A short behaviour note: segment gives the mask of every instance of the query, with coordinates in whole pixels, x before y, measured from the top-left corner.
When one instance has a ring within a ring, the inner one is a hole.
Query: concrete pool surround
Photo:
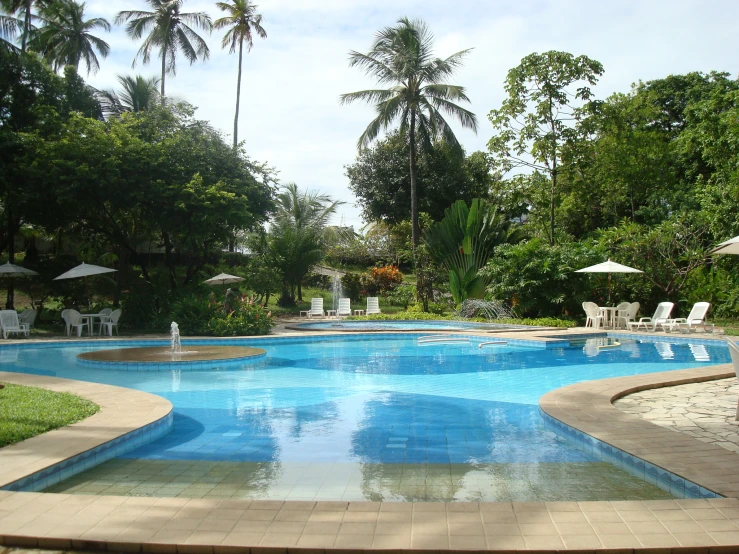
[[[739,551],[739,461],[736,453],[660,427],[613,408],[611,401],[632,391],[721,378],[734,374],[730,365],[580,382],[545,394],[539,402],[541,412],[567,426],[728,498],[617,502],[528,502],[458,503],[308,502],[99,496],[0,491],[0,545],[26,547],[193,554],[241,553],[250,549],[254,554],[382,550],[405,551],[477,550],[538,551],[695,553]],[[129,389],[19,373],[0,373],[0,381],[74,392],[99,404],[102,411],[83,421],[0,450],[0,488],[170,417],[172,405],[161,397]],[[527,339],[541,341],[534,332]]]

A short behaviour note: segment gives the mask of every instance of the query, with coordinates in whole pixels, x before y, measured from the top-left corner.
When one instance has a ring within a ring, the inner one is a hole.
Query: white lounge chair
[[[583,308],[587,317],[585,327],[591,327],[594,329],[599,329],[604,323],[604,317],[599,308],[594,302],[583,302],[582,305]]]
[[[14,333],[22,333],[26,336],[28,336],[29,330],[28,326],[19,322],[18,315],[15,310],[0,310],[0,329],[2,329],[3,338],[7,339],[9,334]]]
[[[311,308],[307,314],[309,318],[316,316],[325,317],[325,313],[323,309],[323,298],[311,298]]]
[[[367,297],[366,315],[375,314],[382,314],[379,306],[379,301],[378,297]]]
[[[68,316],[70,309],[66,309],[62,311],[60,315],[63,320],[65,324],[65,332],[67,336],[70,336],[71,329]]]
[[[76,329],[78,337],[81,337],[81,332],[83,327],[88,326],[88,332],[89,330],[89,320],[82,318],[81,314],[77,310],[71,309],[68,310],[66,315],[69,329]]]
[[[103,327],[105,327],[107,332],[106,334],[113,337],[113,329],[115,328],[118,335],[118,322],[120,317],[122,313],[122,309],[117,309],[112,311],[106,320],[101,320],[101,332]]]
[[[663,302],[659,304],[652,317],[642,317],[638,322],[632,321],[627,324],[629,330],[638,330],[643,327],[647,331],[655,331],[660,325],[664,330],[666,325],[669,321],[669,317],[674,305],[672,302]]]
[[[338,307],[336,315],[339,316],[352,316],[351,305],[350,306],[351,301],[350,298],[340,298],[338,302]]]
[[[704,325],[705,330],[705,321],[706,315],[710,307],[710,303],[706,302],[699,302],[694,304],[687,318],[679,318],[671,319],[666,326],[669,331],[673,331],[675,329],[688,333],[693,330],[696,330],[699,325]]]
[[[37,315],[37,311],[33,309],[25,309],[22,313],[18,314],[18,319],[21,324],[26,324],[30,330],[34,323]]]
[[[731,358],[737,379],[739,380],[739,347],[733,340],[726,336],[725,339],[729,348]],[[739,420],[739,401],[737,405],[737,410],[735,420]]]

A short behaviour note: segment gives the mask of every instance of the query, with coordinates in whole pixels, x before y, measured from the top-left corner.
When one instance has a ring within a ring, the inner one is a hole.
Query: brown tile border
[[[425,551],[581,552],[684,554],[739,552],[739,458],[733,453],[662,428],[613,408],[611,400],[633,391],[734,375],[729,365],[581,383],[548,393],[540,400],[541,409],[563,422],[732,498],[717,499],[622,502],[404,503],[265,501],[94,496],[0,491],[0,545],[38,548],[183,554],[315,554],[385,550],[395,553]],[[0,380],[74,392],[101,404],[101,412],[82,422],[15,445],[31,460],[26,469],[43,465],[39,452],[59,457],[59,443],[52,449],[42,443],[56,433],[66,433],[62,448],[76,448],[77,435],[69,430],[95,419],[95,426],[88,428],[90,444],[135,426],[136,403],[122,396],[159,397],[117,387],[39,376],[0,372]],[[145,401],[138,415],[142,420],[160,413]],[[0,450],[0,477],[5,473],[5,449]],[[95,398],[93,387],[111,389]]]

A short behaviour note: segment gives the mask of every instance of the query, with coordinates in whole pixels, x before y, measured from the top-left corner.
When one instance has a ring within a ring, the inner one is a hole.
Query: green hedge
[[[578,321],[570,319],[547,317],[541,318],[503,319],[490,320],[479,318],[464,319],[463,321],[471,321],[489,323],[519,325],[544,326],[549,327],[571,328],[578,326]],[[405,311],[394,314],[377,314],[366,316],[349,317],[346,319],[363,320],[459,320],[460,318],[453,316],[441,316],[436,314],[430,313],[410,311]]]

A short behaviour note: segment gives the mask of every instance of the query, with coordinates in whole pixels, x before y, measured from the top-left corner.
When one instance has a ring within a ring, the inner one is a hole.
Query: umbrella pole
[[[609,271],[608,276],[608,302],[610,306],[611,300],[611,274]]]

